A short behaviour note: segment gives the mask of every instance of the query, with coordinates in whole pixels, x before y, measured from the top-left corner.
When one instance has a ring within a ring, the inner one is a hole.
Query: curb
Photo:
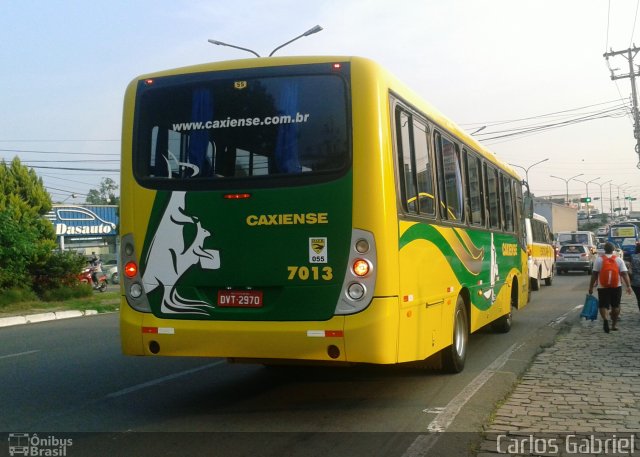
[[[76,310],[69,310],[65,311],[51,312],[19,316],[11,316],[13,317],[0,318],[0,328],[32,323],[36,323],[54,320],[72,318],[92,315],[96,315],[99,313],[95,310],[88,310],[84,311]]]

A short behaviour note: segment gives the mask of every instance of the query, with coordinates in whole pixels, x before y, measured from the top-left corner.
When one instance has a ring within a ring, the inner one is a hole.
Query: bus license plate
[[[217,304],[221,307],[242,307],[257,308],[263,306],[263,292],[254,290],[218,290]]]

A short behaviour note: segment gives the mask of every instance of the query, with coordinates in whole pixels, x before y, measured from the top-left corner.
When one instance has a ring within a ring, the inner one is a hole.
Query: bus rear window
[[[344,171],[350,163],[350,148],[346,81],[338,75],[326,74],[283,76],[221,75],[215,74],[202,74],[196,79],[177,76],[139,82],[133,145],[134,174],[142,184],[152,188],[179,189],[226,186],[237,180],[245,186],[275,177],[280,178],[329,175]]]

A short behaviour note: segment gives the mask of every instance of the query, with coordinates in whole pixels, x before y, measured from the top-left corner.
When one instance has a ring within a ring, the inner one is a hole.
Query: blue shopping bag
[[[597,319],[598,313],[598,299],[593,295],[587,293],[585,300],[582,311],[580,316],[592,321]]]

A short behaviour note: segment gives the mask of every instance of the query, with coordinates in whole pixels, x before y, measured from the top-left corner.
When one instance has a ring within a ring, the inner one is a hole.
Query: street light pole
[[[270,58],[276,51],[293,42],[303,37],[319,32],[324,29],[320,26],[316,25],[302,34],[275,48],[269,55]],[[261,57],[258,53],[250,49],[234,45],[216,40],[212,39],[209,39],[208,42],[217,45],[225,46],[249,52],[253,54],[257,57]]]
[[[583,172],[579,174],[574,176],[568,179],[567,179],[552,175],[550,175],[550,177],[562,180],[565,182],[566,186],[566,192],[565,205],[569,207],[569,197],[568,182],[572,180],[579,176],[583,176]]]
[[[629,213],[629,206],[627,202],[628,200],[628,198],[627,197],[631,194],[627,194],[627,191],[634,186],[628,185],[624,187],[623,188],[623,202],[624,208],[627,208],[624,211],[626,217]]]
[[[618,212],[618,216],[620,216],[622,212],[622,208],[620,204],[620,191],[621,187],[628,183],[625,182],[624,183],[615,186],[618,188],[617,201]]]
[[[596,181],[597,180],[601,178],[599,177],[594,179],[587,182],[580,180],[575,179],[577,180],[576,181],[584,183],[586,186],[586,195],[587,199],[586,203],[587,213],[587,219],[589,222],[590,218],[590,207],[589,196],[588,185],[591,183]]]
[[[609,198],[610,204],[610,214],[611,218],[613,218],[615,217],[614,210],[614,205],[612,195],[612,184],[610,183],[609,182],[610,200]]]
[[[608,183],[612,183],[612,179],[601,184],[599,183],[595,183],[598,184],[600,187],[600,192],[601,214],[604,214],[603,203],[603,199],[602,186]]]
[[[549,158],[546,158],[533,164],[526,168],[515,164],[511,164],[511,162],[509,165],[523,169],[525,172],[525,180],[527,183],[527,187],[529,195],[530,197],[530,190],[528,174],[529,170],[536,165],[545,162],[549,160]]]

